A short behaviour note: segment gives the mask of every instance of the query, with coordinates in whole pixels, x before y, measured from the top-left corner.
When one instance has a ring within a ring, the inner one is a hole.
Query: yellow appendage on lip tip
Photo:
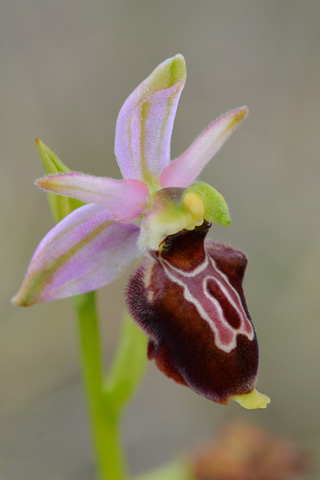
[[[238,403],[244,408],[249,409],[266,408],[267,406],[271,401],[271,399],[266,395],[262,393],[261,393],[256,389],[253,390],[253,391],[247,394],[239,395],[235,395],[231,397],[229,398],[231,398]]]
[[[195,226],[199,226],[203,224],[205,208],[203,200],[199,196],[192,192],[189,192],[184,196],[183,201],[183,206],[187,208],[191,214],[191,219],[190,224],[184,228],[192,230]]]

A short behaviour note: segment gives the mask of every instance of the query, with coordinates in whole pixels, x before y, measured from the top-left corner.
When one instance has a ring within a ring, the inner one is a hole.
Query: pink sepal
[[[162,63],[152,72],[150,76],[139,85],[127,99],[121,109],[117,121],[115,139],[115,154],[123,177],[151,181],[159,176],[161,172],[170,162],[170,146],[173,124],[179,100],[185,81],[186,73],[183,55],[177,55]]]
[[[20,290],[12,300],[16,305],[27,306],[41,302],[46,302],[83,293],[100,288],[110,283],[119,277],[125,267],[134,259],[138,258],[140,254],[136,245],[139,229],[136,225],[114,222],[109,212],[101,206],[89,204],[74,211],[53,228],[40,243],[35,252]]]

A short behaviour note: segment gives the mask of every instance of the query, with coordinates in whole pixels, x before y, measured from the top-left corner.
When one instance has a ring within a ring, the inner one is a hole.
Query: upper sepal
[[[151,185],[155,182],[164,168],[170,163],[170,147],[172,128],[181,92],[185,83],[186,73],[185,60],[180,54],[168,59],[156,68],[147,79],[142,82],[127,99],[121,109],[117,121],[115,137],[115,153],[119,167],[124,178],[133,178],[142,180]]]

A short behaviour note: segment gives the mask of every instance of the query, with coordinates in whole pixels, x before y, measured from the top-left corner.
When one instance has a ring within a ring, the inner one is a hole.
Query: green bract
[[[72,172],[47,145],[38,138],[37,138],[35,142],[46,173],[48,176]],[[69,198],[64,196],[49,192],[48,193],[48,202],[53,216],[56,222],[60,221],[70,213],[84,204],[82,201],[73,198]]]

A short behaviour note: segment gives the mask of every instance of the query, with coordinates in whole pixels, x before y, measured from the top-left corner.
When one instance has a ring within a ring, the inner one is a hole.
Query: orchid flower
[[[265,407],[269,399],[255,389],[258,365],[258,348],[255,332],[246,305],[241,285],[247,261],[241,252],[225,245],[204,240],[212,223],[227,225],[231,223],[228,208],[222,195],[209,185],[195,181],[200,173],[247,114],[247,107],[242,107],[229,112],[210,124],[183,154],[170,162],[170,143],[174,119],[186,76],[185,61],[181,54],[162,63],[135,89],[122,106],[117,121],[115,137],[115,154],[123,179],[118,180],[73,172],[47,176],[35,181],[42,189],[87,203],[68,215],[45,236],[34,253],[21,288],[13,300],[15,304],[25,306],[67,297],[98,289],[114,281],[130,262],[143,256],[146,258],[130,278],[127,294],[127,304],[133,318],[149,336],[148,356],[155,359],[159,368],[170,377],[218,403],[227,403],[231,397],[247,408]]]

